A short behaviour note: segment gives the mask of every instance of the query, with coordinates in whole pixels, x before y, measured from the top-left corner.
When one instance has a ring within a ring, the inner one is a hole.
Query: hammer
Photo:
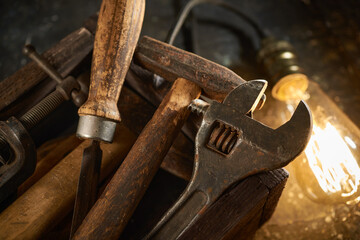
[[[73,239],[116,239],[120,236],[136,207],[140,201],[173,141],[189,113],[188,106],[192,100],[198,98],[203,88],[207,95],[221,97],[221,92],[224,97],[226,91],[230,91],[241,83],[246,81],[228,69],[198,56],[145,36],[139,43],[135,55],[136,60],[140,60],[139,56],[143,56],[142,65],[152,70],[155,65],[159,66],[167,73],[173,73],[171,80],[176,79],[172,87],[163,100],[153,117],[146,126],[101,196],[90,211],[75,234]],[[165,77],[162,71],[155,70],[156,74]],[[144,49],[153,49],[150,53]]]
[[[100,11],[95,38],[91,70],[91,74],[89,94],[87,101],[81,106],[78,112],[80,116],[77,132],[77,137],[93,140],[91,145],[84,150],[83,158],[74,210],[72,229],[73,234],[97,199],[97,186],[100,173],[100,169],[102,153],[100,147],[99,141],[112,142],[117,122],[121,120],[117,105],[122,86],[134,52],[140,33],[144,14],[145,4],[145,0],[103,0]]]

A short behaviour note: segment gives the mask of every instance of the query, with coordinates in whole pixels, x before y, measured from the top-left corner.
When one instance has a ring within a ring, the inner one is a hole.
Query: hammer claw
[[[297,157],[305,148],[311,135],[312,125],[312,120],[310,111],[308,107],[304,101],[300,101],[293,115],[290,120],[275,130],[275,135],[286,136],[282,140],[284,148],[288,150],[286,151],[289,154],[284,156],[284,157],[293,159]]]

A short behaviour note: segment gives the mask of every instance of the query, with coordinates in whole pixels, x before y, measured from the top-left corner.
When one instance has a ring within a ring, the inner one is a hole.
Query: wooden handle
[[[151,119],[143,130],[124,161],[108,185],[105,190],[74,235],[74,239],[118,239],[153,178],[171,145],[181,128],[189,113],[188,106],[192,100],[200,96],[201,90],[196,84],[180,78],[174,82],[174,84]]]
[[[94,48],[91,71],[91,81],[88,99],[85,103],[79,110],[79,115],[91,115],[105,118],[116,121],[120,121],[120,114],[117,107],[117,103],[123,83],[133,55],[140,33],[143,20],[145,5],[145,0],[103,0],[100,11],[95,39]]]

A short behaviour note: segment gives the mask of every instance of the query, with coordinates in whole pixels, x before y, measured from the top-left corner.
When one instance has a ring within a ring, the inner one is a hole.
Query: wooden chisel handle
[[[103,127],[99,127],[100,135],[99,137],[95,131],[92,121],[96,121],[102,124],[101,120],[113,122],[118,122],[121,120],[117,105],[122,86],[132,58],[140,33],[143,20],[145,5],[145,0],[103,0],[100,11],[95,38],[94,49],[92,61],[90,86],[88,100],[79,108],[80,121],[78,131],[79,136],[85,138],[91,138],[111,142],[113,137],[109,139],[103,136],[107,126]],[[94,120],[88,120],[83,123],[82,122],[84,116],[91,116],[98,117]],[[110,126],[113,128],[117,125],[115,123]]]
[[[180,130],[189,113],[188,106],[193,100],[199,97],[201,90],[197,85],[184,79],[177,79],[157,110],[140,135],[130,151],[101,196],[85,218],[82,224],[74,235],[74,239],[118,239],[157,171],[162,161]]]

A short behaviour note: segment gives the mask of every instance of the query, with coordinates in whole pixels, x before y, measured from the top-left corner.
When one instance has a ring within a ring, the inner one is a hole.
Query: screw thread
[[[200,99],[196,99],[194,100],[190,103],[189,108],[192,112],[194,112],[198,114],[205,114],[206,111],[209,106],[209,103],[206,102]]]
[[[59,91],[55,90],[41,101],[33,107],[28,111],[19,119],[26,129],[29,130],[33,128],[35,126],[49,114],[56,109],[59,105],[65,101],[65,99],[61,93]]]

